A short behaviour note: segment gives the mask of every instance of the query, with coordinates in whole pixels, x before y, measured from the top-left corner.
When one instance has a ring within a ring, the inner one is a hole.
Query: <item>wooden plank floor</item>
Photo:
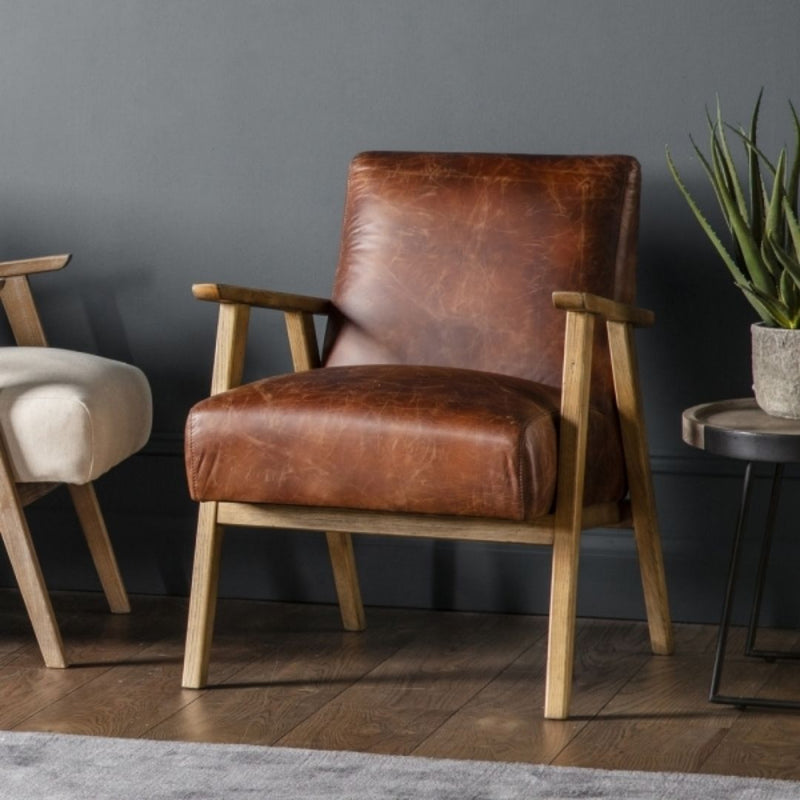
[[[706,700],[716,634],[714,626],[677,626],[677,653],[671,657],[651,657],[644,623],[581,619],[579,623],[573,717],[564,723],[542,719],[546,620],[540,617],[368,608],[368,631],[358,634],[341,632],[335,607],[224,600],[220,603],[209,690],[196,691],[179,688],[187,602],[180,598],[134,597],[134,613],[126,617],[107,614],[100,594],[55,594],[54,601],[73,666],[64,671],[43,669],[18,593],[0,590],[0,729],[217,742],[232,742],[458,758],[519,761],[610,768],[707,772],[800,779],[800,712],[754,711],[711,705]],[[735,640],[724,680],[725,691],[781,693],[788,697],[800,695],[800,662],[768,664],[739,656]],[[787,633],[788,646],[797,646],[797,635]]]

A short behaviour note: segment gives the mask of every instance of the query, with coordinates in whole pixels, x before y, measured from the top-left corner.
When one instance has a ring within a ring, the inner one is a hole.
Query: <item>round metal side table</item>
[[[800,462],[800,421],[769,416],[757,406],[753,398],[719,401],[695,406],[684,411],[682,417],[682,436],[686,443],[716,455],[740,459],[747,462],[722,611],[709,698],[711,702],[731,704],[741,707],[791,708],[800,709],[800,701],[773,699],[722,694],[719,690],[723,667],[731,614],[739,568],[741,543],[750,505],[753,463],[768,462],[774,465],[771,493],[762,538],[744,653],[770,661],[780,658],[800,658],[799,652],[756,649],[756,641],[763,591],[785,463]]]

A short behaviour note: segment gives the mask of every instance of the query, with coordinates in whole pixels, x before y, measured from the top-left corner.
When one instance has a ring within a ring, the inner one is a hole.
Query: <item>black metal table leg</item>
[[[732,547],[727,582],[722,611],[709,697],[710,702],[726,703],[728,698],[719,694],[719,685],[721,680],[733,602],[734,592],[739,565],[739,554],[741,542],[750,504],[752,471],[753,467],[752,462],[748,462],[745,471],[743,486],[737,523]]]
[[[745,649],[745,655],[773,661],[779,658],[788,659],[800,659],[800,652],[796,651],[774,650],[761,649],[756,647],[756,641],[760,617],[761,604],[775,525],[775,516],[779,500],[784,464],[776,464],[773,476],[771,494],[766,526],[760,550],[754,595],[748,627]]]
[[[719,692],[738,572],[741,552],[741,545],[750,505],[752,486],[752,462],[748,462],[745,472],[739,514],[732,547],[728,578],[722,612],[709,698],[710,702],[735,705],[743,708],[749,706],[786,709],[800,709],[800,701],[795,701],[755,697],[726,695]],[[758,650],[754,647],[759,620],[763,588],[772,540],[783,472],[783,464],[775,464],[767,516],[761,544],[754,597],[749,620],[745,654],[772,660],[778,658],[800,658],[800,653]]]

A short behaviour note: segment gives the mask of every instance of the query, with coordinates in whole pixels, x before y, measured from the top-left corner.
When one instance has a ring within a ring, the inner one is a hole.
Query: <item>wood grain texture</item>
[[[244,304],[250,306],[266,308],[290,312],[303,312],[311,314],[327,314],[331,308],[330,301],[322,298],[261,289],[222,284],[209,283],[193,285],[192,292],[197,299],[221,303]]]
[[[164,614],[162,606],[148,598],[137,598],[135,615],[108,615],[104,596],[100,593],[77,595],[54,594],[54,605],[59,609],[63,631],[70,639],[71,669],[53,670],[42,667],[41,655],[30,631],[30,627],[16,591],[0,591],[0,643],[15,642],[19,645],[4,657],[0,657],[0,729],[10,729],[22,725],[36,714],[42,712],[114,668],[134,661],[147,644],[164,636],[166,631],[177,636],[181,626],[176,625],[176,613]],[[89,691],[87,703],[95,702]]]
[[[287,746],[309,746],[330,749],[343,746],[345,737],[363,751],[402,754],[412,753],[457,710],[503,670],[511,652],[515,657],[543,635],[541,626],[530,626],[530,619],[466,614],[451,614],[432,619],[427,630],[422,631],[359,681],[346,689],[323,708],[301,723],[277,743]]]
[[[609,321],[630,323],[639,326],[651,326],[655,320],[655,316],[652,311],[639,308],[590,293],[560,291],[553,293],[553,302],[556,308],[567,311],[581,311],[598,315]]]
[[[565,721],[544,720],[536,712],[542,708],[547,618],[536,617],[369,608],[371,629],[356,635],[340,631],[337,607],[228,600],[219,601],[219,628],[207,691],[183,691],[179,684],[187,604],[184,598],[134,597],[132,615],[107,615],[102,594],[54,595],[74,662],[69,670],[44,670],[18,592],[0,592],[0,729],[39,730],[199,741],[223,741],[417,754],[435,757],[465,757],[607,768],[680,769],[800,780],[797,738],[800,733],[800,714],[738,710],[706,703],[716,634],[715,626],[676,625],[673,658],[652,658],[646,623],[582,620],[577,621],[574,717]],[[740,655],[744,632],[732,630],[729,676],[737,689],[797,692],[798,663],[770,665]]]
[[[728,774],[797,780],[800,769],[800,713],[781,713],[752,709],[736,716],[726,736],[715,750],[701,766],[699,771],[712,773],[723,772]],[[777,696],[798,700],[798,665],[785,663],[779,666],[772,678],[760,691],[772,697]]]
[[[727,735],[733,722],[741,712],[725,707],[708,704],[707,697],[712,658],[710,654],[703,658],[674,656],[668,659],[649,658],[626,685],[562,752],[552,763],[583,766],[595,763],[599,753],[603,753],[603,761],[611,768],[697,772],[710,757]]]
[[[757,405],[754,398],[750,397],[702,404],[685,410],[682,416],[682,438],[686,443],[701,449],[705,448],[706,429],[716,428],[733,432],[743,432],[800,438],[800,422],[795,419],[778,417],[767,414]]]
[[[571,699],[580,538],[583,522],[583,493],[586,464],[585,459],[588,428],[588,410],[591,376],[594,315],[571,312],[567,312],[562,387],[562,398],[559,430],[558,476],[553,546],[545,710],[545,717],[549,719],[564,719],[568,714]]]
[[[633,333],[631,325],[609,322],[607,328],[617,402],[630,490],[632,514],[645,602],[648,617],[653,653],[668,654],[673,651],[673,636],[665,572],[646,432]]]
[[[69,485],[68,488],[99,578],[112,613],[130,613],[130,604],[92,482],[80,485]]]
[[[6,278],[0,290],[0,298],[15,340],[16,344],[20,346],[47,346],[47,341],[43,327],[36,308],[27,278],[24,274],[18,277]]]
[[[581,690],[576,694],[570,719],[561,721],[543,719],[543,697],[540,691],[531,691],[532,687],[541,685],[546,666],[546,620],[539,619],[541,636],[491,682],[452,716],[414,751],[416,755],[520,762],[547,763],[554,759],[598,712],[609,702],[647,657],[646,636],[641,626],[632,627],[623,623],[586,620],[578,620],[576,639],[575,685]],[[596,681],[601,673],[604,680]]]
[[[61,636],[30,531],[12,474],[12,468],[4,447],[0,442],[0,534],[44,660],[46,665],[53,668],[65,668],[67,661]]]
[[[210,649],[215,617],[223,530],[217,523],[217,502],[200,503],[192,578],[192,586],[188,620],[182,685],[187,688],[202,688],[207,682]]]
[[[403,631],[382,629],[367,638],[337,630],[309,630],[304,632],[284,631],[277,635],[264,634],[250,639],[249,664],[244,660],[243,638],[217,640],[211,674],[222,664],[230,667],[230,674],[222,680],[212,680],[213,688],[195,695],[193,702],[148,731],[148,737],[154,738],[241,743],[274,744],[309,717],[329,704],[349,686],[358,681],[393,653],[407,636]],[[253,638],[258,642],[254,651]]]
[[[313,319],[310,314],[302,312],[287,312],[284,314],[294,371],[299,372],[317,368],[320,366],[320,359]]]
[[[71,255],[67,254],[55,255],[19,260],[0,262],[0,278],[6,278],[44,272],[53,271],[61,269],[67,265],[71,259]]]
[[[362,631],[366,626],[365,614],[361,594],[352,539],[352,535],[346,532],[328,531],[326,537],[333,573],[336,592],[339,603],[343,626],[346,631]]]
[[[441,517],[433,515],[407,514],[281,505],[265,505],[222,502],[219,509],[219,519],[221,524],[308,530],[345,530],[355,533],[373,533],[392,536],[412,536],[537,544],[552,544],[552,516],[543,518],[532,523],[462,517]],[[597,515],[612,522],[620,517],[616,503],[600,507]]]
[[[219,311],[211,387],[210,391],[212,395],[226,391],[241,384],[244,367],[250,311],[249,306],[238,304],[225,304],[220,306]]]

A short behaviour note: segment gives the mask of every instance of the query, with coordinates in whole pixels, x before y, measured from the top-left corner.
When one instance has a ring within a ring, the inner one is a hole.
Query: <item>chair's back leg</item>
[[[594,314],[569,312],[567,318],[561,412],[559,431],[559,461],[553,549],[545,706],[545,718],[562,719],[568,717],[572,686],[580,539],[581,532],[589,392],[590,388]]]
[[[207,682],[210,651],[216,608],[223,528],[217,523],[218,504],[214,502],[201,502],[199,509],[195,556],[194,560],[182,685],[186,688],[203,688]]]
[[[72,484],[68,486],[84,535],[110,609],[114,613],[129,613],[130,605],[101,510],[96,495],[92,482],[80,485]]]
[[[662,551],[644,420],[632,325],[608,321],[607,325],[617,399],[630,492],[632,513],[652,649],[656,654],[670,654],[673,649],[673,636]]]
[[[361,631],[366,627],[365,616],[361,595],[352,541],[352,535],[344,532],[327,532],[326,535],[343,626],[347,631]]]

